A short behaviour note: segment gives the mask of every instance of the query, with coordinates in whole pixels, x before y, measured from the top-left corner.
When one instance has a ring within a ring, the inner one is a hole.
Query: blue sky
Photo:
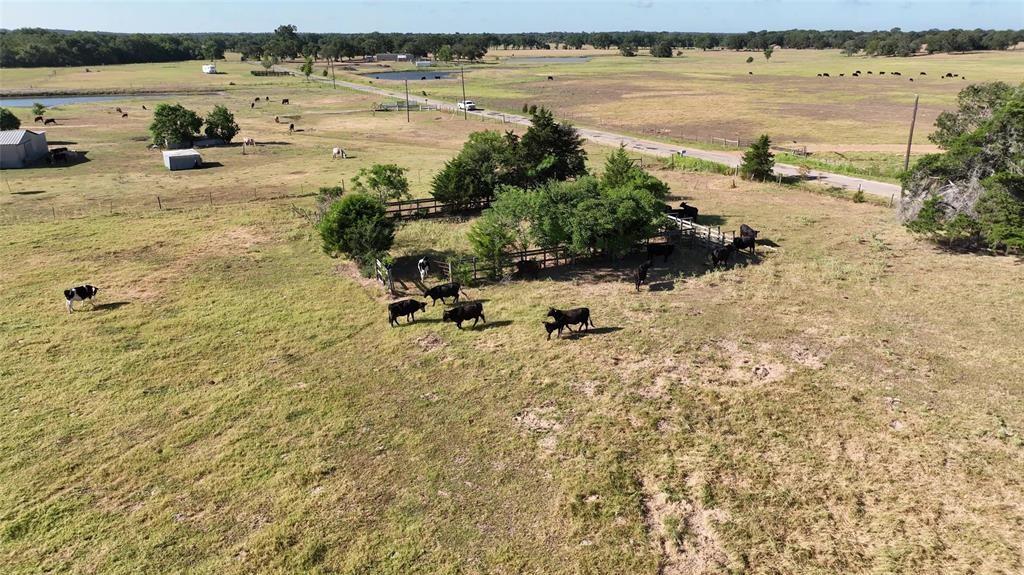
[[[472,32],[654,30],[732,32],[749,30],[802,28],[872,30],[899,27],[907,31],[934,28],[1024,28],[1024,0],[557,0],[540,1],[488,0],[461,1],[445,0],[335,0],[330,2],[251,0],[147,0],[125,1],[87,0],[0,0],[0,28],[36,27],[123,32],[206,32],[271,31],[281,23],[296,24],[300,31],[327,32],[403,31],[408,32]]]

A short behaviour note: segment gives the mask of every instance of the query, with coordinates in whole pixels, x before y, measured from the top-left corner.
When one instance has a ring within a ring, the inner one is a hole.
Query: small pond
[[[385,80],[402,81],[406,80],[413,81],[427,80],[446,79],[454,77],[457,78],[460,73],[456,70],[439,70],[422,69],[418,70],[377,72],[360,74],[364,77],[379,80]]]

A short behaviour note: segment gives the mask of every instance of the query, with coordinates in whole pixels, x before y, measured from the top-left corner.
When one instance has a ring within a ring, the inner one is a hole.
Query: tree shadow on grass
[[[119,301],[117,302],[113,302],[97,304],[93,309],[96,311],[109,311],[118,309],[124,306],[130,305],[131,302],[123,301]]]

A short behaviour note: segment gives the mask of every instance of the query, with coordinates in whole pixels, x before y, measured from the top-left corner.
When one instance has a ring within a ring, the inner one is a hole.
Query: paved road
[[[687,156],[735,167],[740,164],[740,155],[736,153],[713,151],[685,147],[599,130],[577,126],[577,130],[583,138],[598,144],[612,146],[625,145],[627,149],[655,156],[668,157],[683,151]],[[898,197],[900,190],[899,185],[839,174],[811,170],[808,175],[809,179],[823,186],[833,186],[851,190],[862,189],[865,193],[889,199]],[[468,115],[488,118],[507,123],[530,125],[530,119],[525,116],[486,110],[469,111]],[[393,91],[377,87],[338,80],[337,85],[354,90],[401,100],[405,98],[404,92]],[[411,100],[449,110],[456,109],[453,103],[418,96],[414,97],[410,96]],[[799,174],[799,167],[783,164],[776,164],[774,173],[786,176],[795,176]],[[311,78],[321,82],[332,83],[330,79],[312,76]],[[286,68],[277,68],[297,75],[294,70]]]

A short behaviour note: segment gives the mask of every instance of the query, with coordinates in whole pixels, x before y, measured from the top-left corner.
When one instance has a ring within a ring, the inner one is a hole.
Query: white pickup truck
[[[465,101],[459,101],[457,104],[459,110],[466,110],[471,111],[477,109],[474,101],[467,100]]]

